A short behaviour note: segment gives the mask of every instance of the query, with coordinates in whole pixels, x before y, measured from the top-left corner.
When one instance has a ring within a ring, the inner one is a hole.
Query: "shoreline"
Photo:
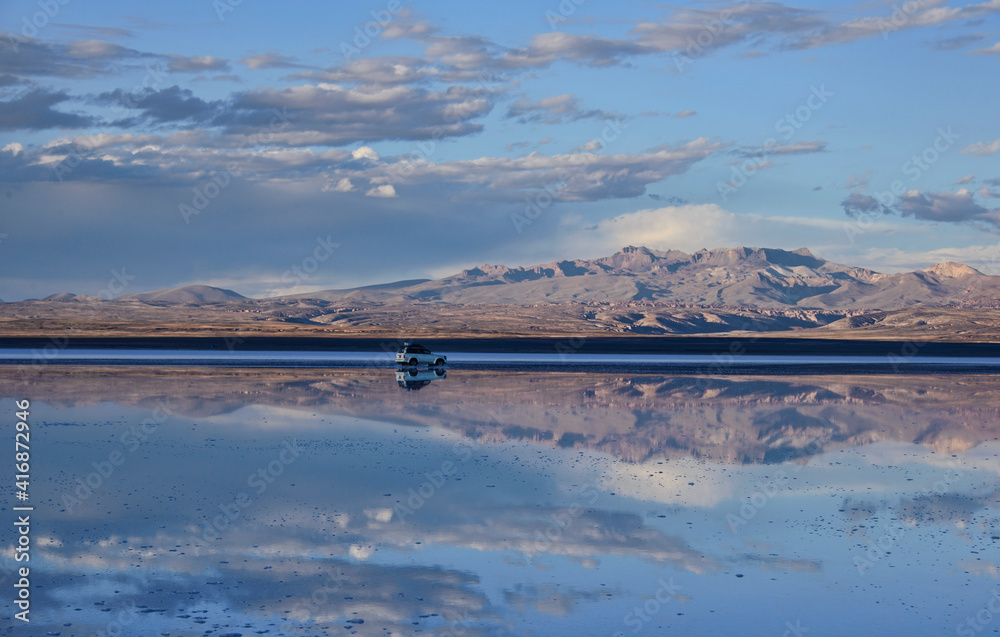
[[[744,336],[711,337],[665,336],[583,336],[547,337],[434,337],[407,339],[421,342],[436,352],[447,353],[604,354],[680,354],[722,356],[873,356],[900,359],[944,357],[980,358],[1000,356],[1000,343],[790,338],[763,337],[755,333]],[[74,350],[81,349],[114,350],[175,350],[235,352],[274,351],[305,352],[394,352],[403,339],[366,337],[323,337],[281,336],[213,337],[163,336],[129,337],[0,337],[0,349]]]

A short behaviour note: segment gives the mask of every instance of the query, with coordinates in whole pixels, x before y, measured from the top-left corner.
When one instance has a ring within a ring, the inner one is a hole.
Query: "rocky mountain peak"
[[[948,278],[956,278],[964,276],[975,275],[983,276],[981,272],[965,264],[950,261],[937,264],[926,269],[924,271],[935,275],[939,277]]]

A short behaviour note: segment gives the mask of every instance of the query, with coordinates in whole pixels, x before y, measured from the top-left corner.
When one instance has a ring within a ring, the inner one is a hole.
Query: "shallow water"
[[[581,371],[599,371],[600,367],[619,366],[627,368],[668,367],[688,367],[702,371],[722,373],[735,366],[742,368],[843,366],[860,370],[866,367],[884,366],[890,368],[960,368],[971,367],[988,369],[995,373],[1000,366],[1000,358],[985,356],[849,356],[716,354],[712,355],[684,354],[598,354],[578,353],[567,347],[565,353],[519,353],[457,352],[446,355],[449,365],[465,368],[492,368],[498,365],[532,368],[537,366],[577,368]],[[396,367],[395,352],[332,351],[230,350],[223,348],[209,350],[62,348],[49,346],[45,348],[0,348],[0,364],[32,366],[47,365],[110,364],[195,366],[200,365],[248,367]]]
[[[762,375],[923,374],[978,374],[995,375],[1000,373],[1000,358],[987,356],[851,355],[821,356],[817,355],[683,354],[588,354],[567,349],[553,353],[524,353],[456,352],[448,355],[446,369],[503,372],[553,372],[693,375],[724,374],[730,376]],[[223,347],[209,350],[153,349],[110,349],[62,348],[51,344],[42,348],[0,348],[0,373],[34,375],[42,370],[62,366],[167,367],[188,367],[292,369],[316,368],[329,370],[350,369],[396,369],[394,352],[331,351],[229,350]]]
[[[688,635],[991,634],[1000,630],[997,606],[1000,504],[1000,415],[993,376],[698,376],[449,370],[445,373],[349,369],[323,370],[89,369],[46,370],[28,384],[0,377],[0,395],[33,401],[32,634],[307,635]]]

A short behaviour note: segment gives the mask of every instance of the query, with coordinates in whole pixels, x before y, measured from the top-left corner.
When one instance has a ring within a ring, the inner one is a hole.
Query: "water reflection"
[[[423,634],[442,635],[785,634],[793,628],[820,634],[949,634],[988,602],[997,577],[996,530],[1000,517],[1000,473],[995,380],[985,377],[748,378],[452,372],[405,393],[387,370],[114,370],[78,370],[36,379],[28,386],[0,380],[0,395],[32,398],[37,461],[32,497],[39,506],[34,532],[37,630],[77,634]],[[116,452],[124,459],[111,467],[103,463]]]
[[[419,369],[415,368],[402,368],[395,371],[395,376],[398,386],[408,391],[416,391],[428,385],[435,380],[444,379],[447,375],[446,369],[440,368]]]
[[[70,382],[49,376],[32,380],[26,395],[64,406],[89,404],[98,400],[136,407],[155,407],[157,401],[171,400],[179,414],[198,417],[230,413],[246,405],[281,407],[370,419],[388,419],[406,426],[442,426],[469,438],[484,441],[525,440],[554,447],[603,451],[630,463],[657,457],[686,457],[734,463],[781,463],[825,452],[885,441],[914,442],[941,453],[957,453],[1000,436],[1000,403],[993,375],[891,376],[734,377],[460,371],[406,368],[398,370],[175,370],[117,370],[111,374],[92,371]],[[20,395],[22,383],[0,378],[0,394]],[[399,400],[389,388],[394,386],[421,393],[419,399]]]

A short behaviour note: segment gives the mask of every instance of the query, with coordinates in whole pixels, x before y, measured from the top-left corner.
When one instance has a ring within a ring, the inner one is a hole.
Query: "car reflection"
[[[428,385],[433,381],[445,378],[447,374],[446,370],[441,368],[422,369],[410,368],[408,369],[400,369],[396,371],[396,380],[398,385],[402,388],[408,391],[416,391]]]

